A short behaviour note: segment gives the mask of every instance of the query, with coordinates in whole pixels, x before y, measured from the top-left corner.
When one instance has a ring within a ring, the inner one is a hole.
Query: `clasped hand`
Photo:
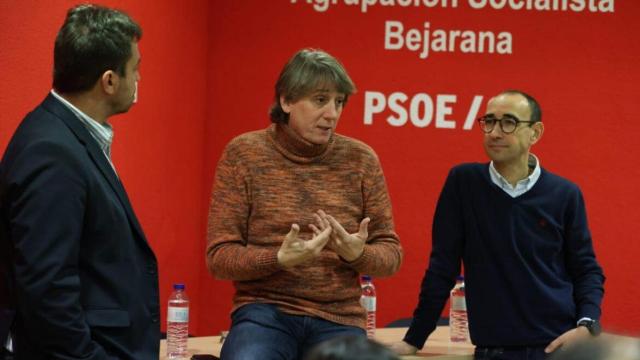
[[[362,255],[368,235],[367,229],[370,219],[366,218],[361,221],[358,233],[349,234],[336,219],[320,210],[314,216],[316,223],[308,225],[314,234],[313,239],[307,240],[299,238],[300,228],[298,224],[292,224],[290,231],[285,237],[277,255],[278,263],[285,268],[293,267],[319,255],[323,248],[326,246],[334,251],[343,259],[350,262],[355,260]]]

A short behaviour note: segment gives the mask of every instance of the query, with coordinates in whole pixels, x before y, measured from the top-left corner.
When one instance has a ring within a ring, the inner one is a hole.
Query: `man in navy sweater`
[[[588,227],[583,197],[577,185],[542,168],[537,157],[530,153],[531,146],[541,139],[544,129],[537,101],[523,92],[509,90],[489,100],[486,113],[477,121],[484,134],[484,150],[492,161],[488,164],[473,163],[460,165],[451,169],[439,199],[434,217],[430,261],[421,285],[419,301],[410,326],[402,342],[392,345],[399,354],[413,354],[423,346],[428,336],[434,329],[463,262],[465,271],[466,296],[471,340],[476,346],[475,359],[544,359],[546,354],[580,339],[598,334],[604,279],[603,271],[596,260]]]

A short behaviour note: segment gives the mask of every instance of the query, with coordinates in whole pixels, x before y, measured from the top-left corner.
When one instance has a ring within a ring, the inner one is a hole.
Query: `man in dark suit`
[[[8,299],[0,299],[0,304],[7,303],[16,311],[11,328],[16,359],[158,359],[160,337],[157,262],[147,242],[110,157],[110,148],[113,131],[108,122],[110,116],[127,111],[136,99],[140,55],[137,44],[141,36],[141,29],[131,18],[122,12],[94,5],[81,5],[70,9],[55,41],[53,90],[20,124],[10,142],[0,164],[0,251],[6,259],[0,266],[0,274],[6,282],[0,288],[8,289]]]

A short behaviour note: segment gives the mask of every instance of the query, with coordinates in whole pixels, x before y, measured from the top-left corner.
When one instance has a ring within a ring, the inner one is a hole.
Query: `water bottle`
[[[167,359],[187,359],[188,324],[189,316],[189,300],[185,292],[185,288],[184,284],[174,284],[174,290],[169,298],[168,306],[167,327]]]
[[[375,334],[376,324],[376,291],[372,281],[371,277],[367,275],[363,275],[361,278],[361,287],[362,293],[360,301],[361,301],[361,305],[365,308],[367,315],[366,326],[367,338],[373,338]]]
[[[468,322],[465,295],[465,290],[464,279],[461,275],[456,278],[456,283],[450,294],[450,314],[449,318],[450,332],[450,342],[465,342],[469,341]]]

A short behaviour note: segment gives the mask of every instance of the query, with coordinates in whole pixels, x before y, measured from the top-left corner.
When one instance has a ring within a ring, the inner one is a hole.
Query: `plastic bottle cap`
[[[361,277],[362,281],[370,281],[372,280],[371,276],[367,275],[362,275]]]
[[[185,289],[185,285],[181,283],[177,283],[173,285],[174,290],[183,290]]]
[[[456,277],[456,281],[462,281],[464,280],[464,276],[460,275]]]

